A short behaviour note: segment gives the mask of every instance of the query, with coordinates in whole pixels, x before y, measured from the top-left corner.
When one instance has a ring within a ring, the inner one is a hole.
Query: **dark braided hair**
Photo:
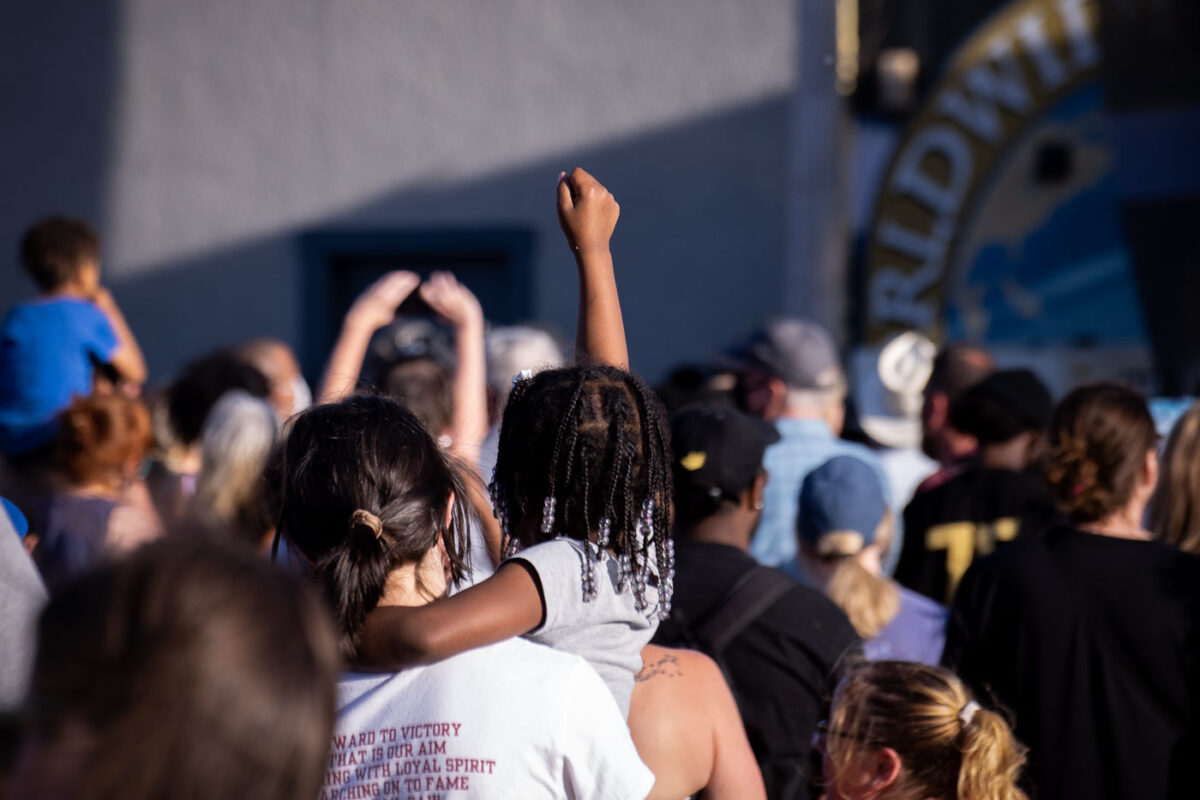
[[[674,550],[670,541],[672,480],[668,417],[656,395],[637,376],[609,366],[581,366],[545,371],[515,383],[504,412],[492,489],[493,501],[505,532],[505,551],[562,536],[595,543],[602,523],[608,530],[607,548],[617,555],[624,578],[631,582],[641,608],[647,578],[657,583],[660,614],[668,607]],[[598,560],[599,552],[588,545],[589,556]],[[639,535],[651,527],[653,536]]]

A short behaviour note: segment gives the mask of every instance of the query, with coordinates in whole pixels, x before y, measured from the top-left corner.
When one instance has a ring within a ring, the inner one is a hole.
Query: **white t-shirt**
[[[343,674],[337,689],[338,716],[320,800],[417,800],[479,798],[535,800],[542,798],[641,800],[649,794],[655,778],[639,758],[623,718],[604,683],[583,659],[518,638],[463,653],[436,664],[388,674]]]

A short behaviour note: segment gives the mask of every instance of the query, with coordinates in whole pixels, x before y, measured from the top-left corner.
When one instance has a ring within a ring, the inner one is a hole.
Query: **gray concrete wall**
[[[299,344],[304,327],[297,235],[315,228],[529,227],[536,233],[535,314],[567,331],[574,329],[574,274],[553,214],[554,183],[559,170],[582,164],[607,183],[623,206],[614,248],[635,366],[653,378],[678,359],[701,357],[781,305],[789,98],[795,69],[795,7],[789,0],[637,2],[328,0],[9,0],[0,11],[0,65],[6,100],[0,115],[0,249],[0,308],[30,292],[12,255],[22,226],[51,210],[83,214],[97,221],[105,237],[105,273],[146,350],[154,377],[163,378],[189,357],[218,344],[267,333]]]

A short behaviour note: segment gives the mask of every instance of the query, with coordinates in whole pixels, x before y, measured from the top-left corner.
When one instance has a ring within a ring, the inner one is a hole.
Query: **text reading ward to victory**
[[[494,774],[496,763],[493,759],[459,756],[450,745],[459,739],[460,723],[423,723],[334,736],[320,800],[359,800],[363,798],[377,798],[381,800],[446,800],[462,792],[470,792],[480,777]]]

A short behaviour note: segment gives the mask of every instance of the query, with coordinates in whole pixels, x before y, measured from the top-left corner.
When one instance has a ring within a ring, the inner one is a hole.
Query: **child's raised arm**
[[[609,243],[619,215],[619,206],[608,190],[586,171],[577,167],[569,174],[561,174],[558,186],[558,214],[561,226],[575,258],[579,273],[579,303],[576,340],[576,362],[582,364],[606,364],[628,370],[628,353]]]
[[[524,634],[540,626],[544,621],[545,605],[537,580],[524,562],[511,561],[505,563],[489,578],[452,596],[421,606],[380,606],[368,614],[361,636],[356,667],[371,670],[394,670],[444,659],[470,649],[491,644]]]
[[[369,342],[375,331],[391,322],[395,317],[397,307],[420,285],[420,276],[408,271],[392,271],[376,281],[356,299],[346,315],[337,341],[331,353],[317,399],[318,403],[336,402],[353,392],[357,383]]]

